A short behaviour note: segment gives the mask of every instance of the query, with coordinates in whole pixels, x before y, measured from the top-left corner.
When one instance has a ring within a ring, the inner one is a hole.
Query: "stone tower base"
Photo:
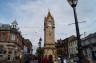
[[[47,56],[48,59],[51,55],[52,56],[52,60],[55,61],[57,60],[56,49],[54,48],[45,48],[44,51],[44,56]]]

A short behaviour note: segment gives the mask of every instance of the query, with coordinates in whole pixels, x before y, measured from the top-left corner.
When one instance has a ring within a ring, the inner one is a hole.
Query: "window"
[[[10,36],[10,40],[15,40],[15,34],[11,33]]]
[[[96,39],[95,38],[91,38],[91,43],[95,43],[96,41]]]
[[[0,53],[1,55],[3,50],[1,49],[0,49]]]
[[[85,42],[85,45],[91,44],[90,43],[87,39]]]
[[[1,37],[2,33],[0,31],[0,39],[1,41]]]
[[[12,54],[12,51],[9,51],[8,54]]]
[[[0,54],[0,57],[2,57],[4,56]]]
[[[81,45],[84,46],[84,41],[83,42],[82,40]]]
[[[10,55],[8,55],[8,60],[10,60]]]
[[[2,41],[7,40],[6,32],[2,32],[2,37],[1,35],[2,38],[0,39],[4,40]]]

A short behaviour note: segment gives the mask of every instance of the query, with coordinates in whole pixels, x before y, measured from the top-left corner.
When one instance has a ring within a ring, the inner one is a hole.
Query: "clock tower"
[[[51,57],[54,62],[56,59],[56,54],[55,41],[55,28],[54,19],[50,12],[51,11],[49,11],[47,16],[45,17],[44,24],[44,56],[47,56],[49,59]]]

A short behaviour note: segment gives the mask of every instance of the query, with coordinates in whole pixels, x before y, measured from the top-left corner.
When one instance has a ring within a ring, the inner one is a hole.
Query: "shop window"
[[[2,34],[1,38],[3,41],[7,40],[6,32],[2,32]]]

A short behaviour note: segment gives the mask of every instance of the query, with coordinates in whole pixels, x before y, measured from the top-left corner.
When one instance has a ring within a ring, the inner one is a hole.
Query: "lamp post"
[[[81,46],[81,42],[79,29],[78,21],[76,11],[76,7],[78,0],[67,0],[69,4],[70,4],[73,9],[74,14],[75,24],[77,37],[78,44],[77,42],[78,48],[78,60],[79,58],[78,63],[82,63],[81,59],[83,58],[83,54]]]
[[[42,58],[41,53],[41,44],[42,38],[39,39],[39,44],[38,42],[39,45],[40,53],[39,57],[40,55],[40,60],[39,58],[40,63],[42,63],[41,60],[42,59],[41,56]]]
[[[42,38],[40,38],[39,41],[38,45],[39,43],[39,48],[41,48],[41,44]]]

